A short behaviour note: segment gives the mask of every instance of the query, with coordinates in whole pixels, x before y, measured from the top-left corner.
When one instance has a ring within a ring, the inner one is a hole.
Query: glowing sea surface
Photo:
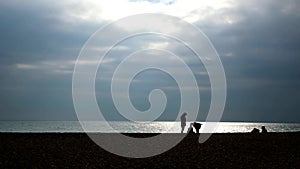
[[[119,121],[109,122],[110,126],[114,129],[106,129],[103,124],[103,122],[96,122],[90,121],[82,123],[87,126],[88,126],[89,132],[116,133],[114,132],[129,133],[178,133],[181,131],[180,122],[123,122]],[[65,133],[84,132],[79,122],[77,121],[0,121],[0,132],[16,132],[29,133],[52,132]],[[250,132],[254,128],[261,128],[261,126],[265,126],[269,132],[300,132],[300,123],[244,123],[232,122],[220,122],[217,129],[214,133],[239,133]],[[184,132],[186,132],[189,125],[188,122]],[[209,122],[199,122],[204,125]],[[200,130],[200,132],[203,132],[203,126]]]

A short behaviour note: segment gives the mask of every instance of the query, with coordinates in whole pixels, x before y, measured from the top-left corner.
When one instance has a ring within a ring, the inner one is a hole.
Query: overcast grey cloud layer
[[[212,42],[219,53],[226,73],[228,86],[227,104],[223,116],[222,121],[260,121],[283,122],[300,122],[300,108],[298,103],[300,99],[300,18],[300,1],[231,1],[234,5],[216,9],[199,7],[190,11],[181,18],[194,18],[192,22],[204,32]],[[101,18],[101,9],[99,9],[100,16],[93,20],[82,17],[90,6],[70,1],[64,1],[53,3],[53,1],[12,1],[0,1],[0,120],[76,120],[72,99],[72,73],[76,59],[81,48],[92,33],[102,26],[112,21],[107,17]],[[109,95],[109,79],[112,70],[121,60],[125,56],[133,51],[137,46],[146,45],[165,45],[167,49],[172,50],[184,58],[191,56],[191,52],[177,46],[178,44],[162,38],[149,36],[130,40],[114,49],[106,60],[107,64],[100,69],[96,88],[99,104],[108,119],[119,120],[124,119],[116,113]],[[158,120],[172,120],[174,113],[178,108],[180,100],[174,79],[161,72],[149,71],[137,77],[131,87],[132,92],[131,99],[134,105],[141,110],[146,110],[149,106],[146,98],[149,91],[156,87],[164,89],[169,99],[166,111]],[[196,73],[201,95],[201,104],[199,120],[204,120],[209,107],[210,97],[208,78],[201,64],[186,60]],[[106,49],[106,46],[102,46],[98,50]],[[176,1],[169,4],[167,5],[176,5]],[[82,64],[94,64],[88,62]]]

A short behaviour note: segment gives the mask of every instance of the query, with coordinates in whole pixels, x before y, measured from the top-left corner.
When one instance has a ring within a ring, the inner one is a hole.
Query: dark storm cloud
[[[21,67],[27,66],[27,69],[40,67],[41,68],[51,65],[63,65],[63,62],[75,60],[81,47],[89,36],[98,26],[92,23],[87,26],[85,22],[77,23],[70,18],[63,18],[64,14],[64,8],[68,7],[63,5],[65,3],[54,3],[49,5],[50,1],[32,1],[28,2],[18,1],[0,1],[0,21],[1,25],[0,30],[1,37],[0,42],[0,49],[1,67],[3,75],[10,77],[15,75],[18,76],[23,73]],[[19,69],[21,72],[17,72]]]
[[[227,106],[223,118],[225,120],[230,120],[234,119],[238,121],[242,120],[277,121],[300,121],[300,116],[296,114],[300,109],[297,105],[297,101],[300,97],[299,87],[300,83],[300,64],[299,60],[300,48],[300,28],[299,1],[250,1],[245,2],[239,2],[235,8],[219,10],[206,20],[198,23],[199,27],[206,33],[212,41],[221,56],[227,76],[228,88]],[[214,22],[214,18],[221,18],[224,22],[227,17],[232,19],[232,23]]]
[[[70,88],[71,84],[71,74],[67,72],[72,71],[74,65],[69,62],[75,60],[81,47],[89,36],[100,25],[93,23],[88,24],[84,22],[76,23],[70,18],[63,18],[65,10],[68,4],[60,3],[50,3],[50,1],[1,1],[0,4],[0,56],[1,98],[1,120],[10,120],[61,119],[75,119]]]

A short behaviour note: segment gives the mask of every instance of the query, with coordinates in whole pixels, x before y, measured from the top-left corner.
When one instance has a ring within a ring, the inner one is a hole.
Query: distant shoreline
[[[47,168],[51,167],[62,168],[137,168],[159,168],[164,167],[181,168],[185,167],[194,168],[288,168],[296,168],[300,166],[300,132],[290,132],[288,133],[272,133],[262,134],[240,133],[218,133],[214,134],[203,144],[198,144],[198,134],[188,135],[180,143],[170,150],[157,156],[141,159],[134,159],[117,156],[106,151],[94,143],[86,134],[78,133],[0,133],[0,168]],[[151,133],[125,133],[132,137],[149,137],[156,134]],[[168,133],[166,137],[180,134]],[[114,135],[114,132],[100,135]]]
[[[109,122],[108,126],[106,122],[96,122],[90,121],[81,123],[72,121],[12,121],[8,122],[2,121],[0,123],[0,132],[7,133],[5,132],[22,133],[54,133],[83,133],[86,131],[90,132],[113,133],[180,133],[181,129],[181,125],[180,122],[141,122],[137,123],[131,122]],[[300,124],[288,123],[240,123],[222,122],[218,123],[218,127],[213,130],[207,130],[206,126],[208,122],[199,122],[203,124],[200,130],[200,133],[210,132],[215,133],[247,133],[251,131],[255,128],[261,129],[264,125],[269,132],[296,132],[300,131]],[[188,122],[184,132],[186,132],[191,122]],[[86,128],[83,130],[82,125]]]

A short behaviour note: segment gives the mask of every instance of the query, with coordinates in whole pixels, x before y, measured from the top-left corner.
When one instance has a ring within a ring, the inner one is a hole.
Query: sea
[[[109,129],[103,125],[107,122],[91,121],[80,122],[76,121],[0,121],[0,132],[11,133],[9,132],[18,133],[78,133],[89,132],[112,133],[180,133],[181,129],[180,122],[155,121],[151,122],[139,122],[117,121],[112,121],[108,123],[111,128]],[[249,132],[254,128],[261,129],[261,126],[265,126],[268,132],[300,132],[300,123],[261,123],[239,122],[219,122],[217,127],[213,133],[245,133]],[[84,131],[81,125],[88,126],[89,131]],[[211,122],[200,122],[204,126]],[[184,131],[186,132],[189,125],[189,121]],[[203,132],[203,126],[200,130],[200,133]]]

